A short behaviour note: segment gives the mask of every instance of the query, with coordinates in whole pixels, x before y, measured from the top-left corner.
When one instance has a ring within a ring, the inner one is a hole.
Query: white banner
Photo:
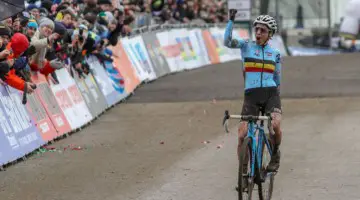
[[[79,128],[89,122],[93,119],[93,117],[90,112],[75,82],[71,77],[66,68],[62,68],[55,72],[60,83],[56,85],[52,83],[50,85],[55,97],[70,125],[73,130]]]
[[[204,40],[202,36],[202,30],[200,29],[194,29],[190,31],[189,30],[190,40],[196,53],[199,57],[199,61],[200,65],[199,67],[210,64],[210,60],[207,51],[206,46]]]
[[[180,66],[184,69],[193,69],[199,67],[200,67],[201,64],[199,60],[199,56],[197,55],[193,45],[190,39],[190,37],[189,33],[187,29],[176,29],[178,30],[174,30],[170,31],[171,43],[175,42],[179,45],[180,49]]]
[[[132,64],[132,66],[135,70],[137,76],[141,82],[142,82],[148,79],[148,77],[145,72],[141,66],[139,62],[136,58],[136,56],[132,50],[131,49],[131,40],[127,38],[123,38],[121,41],[124,49],[130,60]]]
[[[137,36],[129,39],[129,43],[128,44],[129,50],[132,52],[132,56],[134,56],[136,65],[137,65],[137,68],[141,68],[143,73],[147,80],[152,80],[156,79],[156,74],[153,68],[147,51],[144,44],[143,40],[141,36]]]
[[[170,35],[171,31],[163,31],[165,32],[156,33],[156,35],[158,39],[162,49],[164,52],[171,72],[178,72],[183,70],[183,67],[180,65],[181,61],[180,53],[180,49],[178,45],[175,40],[172,40],[172,38]]]
[[[237,59],[240,53],[240,50],[236,49],[236,50],[231,49],[224,46],[224,29],[220,29],[216,27],[214,28],[210,28],[210,32],[216,43],[216,49],[220,59],[220,62],[224,62],[231,61]],[[233,33],[235,33],[234,30]]]

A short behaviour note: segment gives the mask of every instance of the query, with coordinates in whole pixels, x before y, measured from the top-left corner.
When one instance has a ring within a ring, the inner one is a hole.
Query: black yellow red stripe
[[[251,58],[245,58],[244,63],[245,72],[262,72],[273,73],[275,70],[275,63],[274,61],[266,60],[262,60]]]

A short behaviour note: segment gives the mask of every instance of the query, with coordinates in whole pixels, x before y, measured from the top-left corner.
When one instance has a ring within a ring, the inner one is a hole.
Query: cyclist
[[[346,6],[345,10],[345,14],[341,23],[339,33],[340,39],[339,44],[340,48],[350,51],[352,51],[356,50],[356,47],[359,48],[359,40],[356,40],[356,36],[358,35],[360,26],[359,25],[360,16],[360,12],[358,12],[358,9],[360,5],[360,0],[350,0]]]
[[[279,145],[280,147],[282,133],[280,127],[281,115],[282,115],[280,95],[281,61],[281,57],[279,51],[270,46],[268,43],[272,36],[277,30],[277,24],[273,17],[266,15],[261,15],[257,17],[253,23],[255,30],[256,41],[245,40],[240,38],[232,38],[232,29],[237,9],[230,9],[229,12],[230,19],[225,30],[224,41],[225,46],[232,48],[240,48],[242,53],[243,61],[243,74],[245,82],[245,89],[244,102],[241,115],[258,115],[260,107],[264,108],[266,113],[271,113],[272,119],[272,125],[275,133],[274,142],[274,151],[272,155],[271,160],[267,168],[268,172],[273,172],[277,171],[280,165],[280,154]],[[247,133],[247,122],[241,122],[239,129],[238,155],[239,155],[242,143]]]

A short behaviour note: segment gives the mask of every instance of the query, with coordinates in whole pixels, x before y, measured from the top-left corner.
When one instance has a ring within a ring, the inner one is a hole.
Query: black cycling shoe
[[[266,170],[269,172],[277,172],[278,168],[279,170],[280,162],[280,151],[279,149],[276,153],[275,151],[271,158],[271,160],[268,165]]]
[[[242,191],[245,192],[247,191],[248,185],[248,176],[247,175],[243,175],[243,180]],[[239,191],[239,186],[237,186],[235,187],[236,191],[240,192]]]

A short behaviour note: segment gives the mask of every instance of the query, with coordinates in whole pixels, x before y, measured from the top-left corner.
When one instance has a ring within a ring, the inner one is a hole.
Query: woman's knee
[[[279,113],[272,113],[272,121],[271,121],[273,129],[280,129],[281,118],[281,114]]]
[[[247,122],[241,122],[238,130],[238,135],[239,139],[243,140],[245,138],[247,131]]]

